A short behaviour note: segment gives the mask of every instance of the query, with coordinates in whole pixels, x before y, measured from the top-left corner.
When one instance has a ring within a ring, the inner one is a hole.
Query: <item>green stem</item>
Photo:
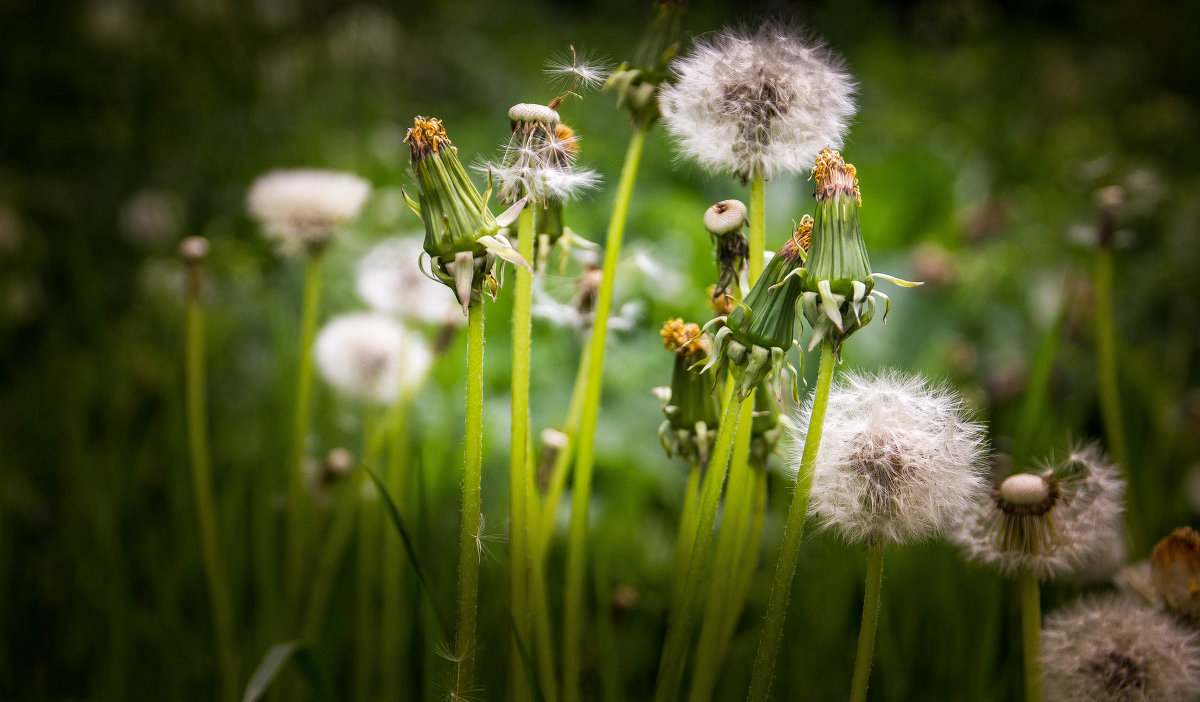
[[[850,697],[851,702],[865,702],[873,657],[879,610],[884,552],[882,545],[871,545],[868,550],[869,555],[868,568],[865,583],[862,617]]]
[[[545,578],[544,559],[535,555],[531,560],[530,585],[531,604],[534,616],[533,621],[538,674],[542,697],[548,702],[556,702],[558,689],[555,675],[554,642],[550,619],[548,598],[545,586]]]
[[[695,541],[684,584],[682,597],[674,603],[661,656],[655,694],[655,701],[665,702],[678,700],[695,618],[698,614],[700,602],[699,596],[711,549],[716,515],[734,438],[743,403],[733,392],[736,384],[731,377],[726,383],[725,394],[722,404],[725,408],[715,445],[702,484]]]
[[[1025,464],[1025,460],[1039,428],[1050,380],[1069,303],[1065,301],[1050,329],[1040,343],[1035,354],[1033,367],[1023,401],[1019,412],[1017,425],[1013,440],[1012,457],[1013,464],[1019,466]]]
[[[355,642],[353,687],[356,699],[370,699],[378,692],[371,689],[371,681],[378,653],[378,638],[375,627],[379,614],[376,598],[379,581],[379,548],[383,514],[376,500],[368,503],[360,494],[356,496],[360,502],[357,524],[357,543],[355,549]],[[389,660],[384,667],[395,664]]]
[[[748,462],[755,392],[742,405],[738,419],[723,512],[708,594],[704,604],[704,613],[693,673],[694,677],[689,699],[693,702],[702,702],[711,699],[724,653],[726,641],[722,637],[725,621],[735,616],[731,594],[738,576],[737,565],[739,547],[744,543],[750,519],[752,477]]]
[[[482,301],[472,300],[469,307],[466,416],[465,427],[465,463],[462,496],[457,614],[455,641],[457,663],[454,689],[457,699],[465,699],[473,688],[476,649],[475,642],[478,596],[478,581],[482,512],[481,497],[484,331]]]
[[[728,642],[734,633],[739,615],[746,600],[758,561],[767,504],[767,470],[755,470],[753,477],[753,493],[752,514],[749,535],[739,552],[734,570],[738,575],[730,609],[731,615],[723,623],[722,640]]]
[[[671,593],[673,603],[681,600],[686,574],[692,554],[696,532],[696,521],[698,517],[698,508],[700,481],[702,470],[700,465],[694,463],[690,468],[684,496],[684,501],[677,535],[676,552],[673,559],[673,567]]]
[[[393,528],[384,528],[382,550],[382,575],[383,591],[379,648],[381,662],[381,700],[394,700],[400,697],[401,672],[404,668],[403,643],[411,618],[416,616],[406,601],[408,590],[405,582],[403,564],[403,544]],[[405,487],[409,480],[409,451],[407,421],[407,398],[400,397],[389,421],[392,437],[385,483],[392,498],[403,509],[407,508]]]
[[[590,349],[585,347],[582,354],[568,409],[567,419],[563,432],[566,438],[566,445],[559,450],[553,465],[548,489],[541,506],[541,521],[533,540],[540,542],[534,548],[537,557],[544,558],[545,550],[549,543],[571,462],[577,443],[576,439],[582,416],[584,396],[586,392],[590,363]]]
[[[1021,608],[1026,702],[1042,702],[1044,697],[1043,692],[1041,654],[1041,624],[1039,583],[1036,575],[1030,572],[1024,572],[1019,577]]]
[[[529,519],[529,500],[532,489],[532,477],[528,467],[529,404],[531,355],[531,325],[532,275],[528,270],[517,266],[512,322],[512,386],[510,452],[510,602],[514,624],[514,636],[510,657],[513,698],[518,701],[532,699],[531,681],[527,679],[525,666],[516,643],[517,636],[527,647],[530,643],[531,620],[529,602],[528,523]],[[534,240],[532,208],[537,204],[531,204],[520,212],[518,220],[518,251],[526,261],[533,261]]]
[[[751,180],[751,201],[749,219],[749,262],[748,266],[749,278],[749,283],[752,287],[762,273],[764,265],[763,261],[765,248],[765,180],[756,173]]]
[[[232,600],[218,537],[217,522],[212,483],[212,474],[208,441],[207,410],[207,395],[204,358],[205,353],[204,314],[200,301],[191,299],[187,308],[187,410],[193,482],[205,570],[209,594],[222,690],[222,699],[235,700],[238,696],[237,650]]]
[[[594,324],[589,345],[589,370],[581,420],[567,549],[567,567],[564,602],[564,697],[569,702],[577,702],[580,698],[580,658],[585,620],[584,588],[586,564],[586,546],[596,424],[599,409],[608,318],[612,304],[614,280],[630,202],[646,136],[646,126],[637,126],[633,131],[622,170],[606,238],[603,276],[597,298]]]
[[[822,433],[835,361],[831,343],[827,339],[822,345],[812,411],[803,451],[800,471],[784,527],[784,538],[774,578],[764,625],[755,660],[748,699],[754,702],[765,702],[768,698],[776,659],[781,641],[795,568],[797,564],[812,483],[814,468]]]
[[[295,410],[293,428],[293,449],[288,471],[288,501],[285,561],[285,603],[291,611],[298,611],[304,563],[303,553],[307,535],[307,516],[310,511],[309,499],[304,486],[303,465],[311,411],[313,379],[312,347],[319,314],[321,279],[321,253],[311,253],[307,260],[305,275],[301,329],[302,334],[298,361]]]
[[[1116,339],[1113,306],[1113,269],[1112,250],[1102,246],[1096,255],[1094,271],[1094,284],[1096,300],[1095,318],[1096,354],[1100,403],[1110,452],[1122,471],[1131,492],[1133,484],[1125,431],[1121,411],[1121,402],[1117,370],[1116,351]],[[1128,513],[1126,520],[1131,530],[1138,525],[1137,515]],[[1133,494],[1127,496],[1127,505],[1132,507],[1138,504]]]

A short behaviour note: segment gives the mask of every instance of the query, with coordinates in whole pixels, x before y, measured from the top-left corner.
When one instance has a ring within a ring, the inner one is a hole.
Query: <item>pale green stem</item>
[[[568,408],[567,419],[563,432],[566,438],[566,445],[559,450],[554,462],[547,492],[542,500],[540,524],[534,539],[540,543],[534,548],[538,558],[544,558],[553,530],[556,516],[569,471],[570,462],[577,444],[576,439],[581,418],[590,365],[590,349],[585,347],[581,356],[576,378]]]
[[[527,648],[530,644],[531,620],[529,602],[528,522],[532,477],[528,467],[529,402],[531,355],[531,324],[532,276],[525,268],[517,267],[512,323],[512,344],[510,464],[510,605],[515,627],[510,659],[513,698],[519,702],[532,699],[531,681],[527,679],[526,668],[516,642],[517,637]],[[539,205],[531,204],[524,208],[518,217],[518,252],[527,261],[533,261],[534,240],[532,208]]]
[[[569,702],[577,702],[580,698],[580,659],[585,621],[585,600],[583,591],[585,581],[587,537],[595,434],[600,401],[607,326],[612,303],[615,275],[630,202],[646,136],[646,126],[634,127],[617,188],[616,196],[605,242],[605,257],[589,351],[589,371],[581,419],[577,458],[573,484],[572,507],[567,546],[567,568],[564,601],[564,697]]]
[[[681,600],[684,583],[694,544],[696,532],[696,520],[698,516],[698,508],[700,481],[702,470],[701,465],[693,464],[690,468],[684,495],[684,499],[677,536],[676,550],[673,560],[672,586],[670,590],[673,603]]]
[[[218,536],[208,439],[206,376],[204,358],[205,354],[204,313],[199,299],[191,299],[187,308],[187,408],[193,484],[205,571],[208,586],[223,699],[236,700],[238,695],[237,651],[232,599]]]
[[[1043,689],[1041,655],[1041,625],[1039,581],[1032,572],[1023,572],[1019,577],[1022,625],[1025,686],[1025,702],[1041,702],[1044,698]]]
[[[404,555],[401,539],[394,529],[384,528],[382,551],[382,574],[383,592],[380,629],[381,689],[380,700],[394,700],[400,697],[401,674],[407,662],[402,649],[409,622],[416,616],[413,605],[405,601],[406,592],[403,563]],[[385,482],[390,496],[401,510],[407,508],[405,486],[409,483],[409,442],[407,422],[407,397],[400,397],[389,421],[392,438]]]
[[[755,470],[753,478],[753,508],[749,536],[745,541],[738,555],[735,570],[738,574],[733,597],[733,604],[730,608],[730,614],[723,624],[722,640],[728,642],[734,633],[739,615],[749,592],[758,560],[767,504],[767,474],[765,470]]]
[[[1116,359],[1117,347],[1113,307],[1113,264],[1111,247],[1103,246],[1097,251],[1094,270],[1096,353],[1100,402],[1110,454],[1117,463],[1129,487],[1126,493],[1132,493],[1132,468],[1130,464],[1123,419]],[[1126,525],[1135,546],[1139,543],[1137,530],[1140,525],[1140,504],[1135,494],[1126,494]]]
[[[720,528],[707,598],[704,602],[704,613],[693,673],[693,681],[689,697],[692,702],[702,702],[711,699],[724,653],[726,641],[721,637],[725,629],[724,622],[735,615],[731,594],[739,575],[737,557],[739,548],[744,542],[750,519],[751,497],[751,477],[748,460],[754,405],[754,392],[743,402],[738,420]]]
[[[303,467],[312,403],[313,371],[312,347],[318,321],[321,283],[321,253],[309,254],[306,266],[303,299],[303,307],[294,412],[292,456],[288,469],[288,490],[284,588],[285,602],[291,611],[297,611],[301,596],[308,523],[310,500],[304,486]]]
[[[376,600],[379,583],[379,552],[382,521],[382,514],[377,501],[366,501],[361,496],[357,524],[357,543],[355,549],[355,641],[353,689],[356,699],[370,699],[378,692],[371,689],[372,677],[376,666],[378,649],[378,639],[375,626],[380,614]],[[395,663],[387,661],[385,667]]]
[[[861,624],[851,688],[850,702],[866,702],[870,671],[872,664],[880,603],[884,551],[882,545],[873,545],[868,548],[869,558],[865,586]]]
[[[749,257],[748,270],[749,283],[752,287],[762,273],[764,265],[763,261],[765,248],[765,183],[763,178],[756,173],[751,180],[751,201],[749,219]]]
[[[558,698],[557,680],[555,675],[554,642],[550,619],[548,598],[545,586],[545,578],[544,559],[534,556],[531,561],[530,588],[531,603],[534,616],[533,621],[538,673],[542,696],[548,702],[555,702]]]
[[[700,593],[711,550],[716,516],[736,430],[743,403],[733,393],[735,384],[731,378],[727,381],[723,401],[724,411],[715,445],[702,484],[695,541],[684,584],[682,597],[674,603],[661,656],[654,700],[660,702],[680,700],[680,689],[695,619],[699,613]]]
[[[800,470],[784,527],[784,535],[753,670],[748,699],[754,702],[764,702],[768,699],[775,663],[782,637],[791,588],[798,559],[816,459],[822,433],[835,361],[832,346],[828,340],[821,344],[821,356],[810,421],[803,450]]]
[[[454,690],[460,700],[466,698],[473,688],[476,647],[475,643],[478,600],[478,576],[480,559],[482,506],[481,501],[483,392],[484,317],[481,300],[472,300],[469,307],[466,416],[465,425],[465,463],[462,494],[457,615],[455,634],[456,666]]]

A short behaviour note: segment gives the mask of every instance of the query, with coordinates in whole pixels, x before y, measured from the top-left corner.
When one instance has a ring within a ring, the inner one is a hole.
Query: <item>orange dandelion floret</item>
[[[826,148],[819,153],[815,161],[810,177],[816,181],[816,191],[815,196],[819,199],[826,199],[838,194],[852,195],[856,198],[861,206],[861,196],[855,166],[845,163],[839,152]]]
[[[809,215],[805,214],[796,225],[792,238],[795,242],[797,246],[807,254],[810,248],[814,219]]]
[[[701,335],[701,328],[696,323],[686,323],[680,318],[673,318],[665,322],[660,332],[665,347],[669,350],[676,353],[693,354],[704,350],[698,340]]]
[[[417,116],[414,120],[414,126],[407,131],[404,141],[411,146],[413,160],[422,159],[432,153],[437,153],[441,146],[452,146],[440,119]]]

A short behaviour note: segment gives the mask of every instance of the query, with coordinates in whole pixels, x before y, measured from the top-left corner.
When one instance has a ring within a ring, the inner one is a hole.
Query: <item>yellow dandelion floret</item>
[[[693,354],[704,350],[698,340],[701,335],[701,328],[696,323],[685,323],[680,317],[666,320],[660,332],[664,346],[670,351],[676,353]]]
[[[408,130],[404,141],[410,145],[413,159],[421,159],[432,153],[437,153],[441,146],[452,146],[440,119],[417,116],[414,120],[414,126]]]

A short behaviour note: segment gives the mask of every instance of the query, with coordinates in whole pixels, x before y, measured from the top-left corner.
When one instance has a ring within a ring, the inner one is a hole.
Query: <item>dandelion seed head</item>
[[[1120,539],[1123,486],[1116,469],[1095,444],[1075,448],[1064,461],[1044,466],[1034,472],[1011,475],[999,482],[988,497],[980,501],[954,535],[954,539],[964,550],[969,559],[995,567],[1009,574],[1030,572],[1044,579],[1079,575],[1105,554],[1114,540]]]
[[[377,311],[397,315],[405,319],[431,324],[460,323],[462,318],[455,300],[445,294],[445,286],[422,272],[419,259],[424,252],[422,237],[403,238],[395,237],[384,241],[373,248],[357,264],[355,284],[356,291],[363,301]]]
[[[731,174],[746,181],[756,173],[767,179],[782,173],[795,173],[812,166],[820,148],[840,148],[854,112],[856,83],[839,60],[820,43],[802,36],[796,28],[781,23],[765,23],[753,32],[730,28],[696,44],[692,51],[670,64],[676,80],[660,90],[660,104],[667,128],[676,139],[680,153],[712,171]]]
[[[1200,641],[1196,632],[1187,629],[1164,612],[1127,597],[1110,594],[1083,598],[1047,616],[1042,634],[1042,652],[1046,699],[1052,702],[1139,702],[1189,700],[1200,694]]]
[[[705,212],[703,220],[706,230],[715,235],[725,234],[739,230],[743,225],[746,219],[747,208],[743,203],[736,199],[720,201],[709,207]]]
[[[515,202],[524,196],[536,204],[573,199],[583,191],[596,187],[600,181],[599,173],[578,166],[579,138],[574,129],[560,122],[557,111],[544,105],[521,103],[510,108],[509,115],[512,126],[512,135],[503,148],[503,153],[499,163],[486,163],[476,168],[495,178],[499,184],[498,194],[501,201]]]
[[[348,173],[302,169],[298,170],[276,170],[259,177],[252,185],[247,196],[247,210],[261,225],[265,234],[276,242],[282,252],[289,255],[322,248],[334,237],[338,226],[358,215],[370,191],[370,186],[365,180]]]
[[[983,426],[969,420],[961,398],[950,389],[933,384],[919,376],[907,376],[893,370],[874,374],[848,373],[831,388],[820,447],[817,456],[809,508],[823,528],[832,529],[848,541],[876,544],[907,543],[939,535],[961,520],[986,488],[982,465],[986,450]],[[792,423],[789,468],[798,473],[813,402],[810,397]]]
[[[431,361],[430,352],[419,336],[406,330],[392,318],[376,313],[354,313],[335,317],[321,330],[314,343],[314,353],[318,369],[324,379],[341,392],[353,397],[381,404],[393,404],[400,396],[414,391],[426,377]]]

